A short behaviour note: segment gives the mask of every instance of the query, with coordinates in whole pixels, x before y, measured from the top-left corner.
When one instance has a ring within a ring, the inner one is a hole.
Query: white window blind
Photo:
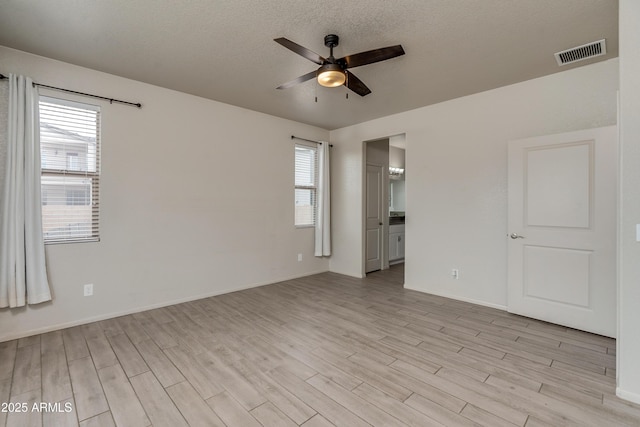
[[[43,235],[46,243],[78,242],[99,240],[99,221],[100,113],[100,107],[41,96],[39,104],[40,124],[41,178]]]
[[[301,227],[314,226],[316,215],[316,200],[318,176],[318,164],[317,147],[307,145],[295,144],[295,225]]]

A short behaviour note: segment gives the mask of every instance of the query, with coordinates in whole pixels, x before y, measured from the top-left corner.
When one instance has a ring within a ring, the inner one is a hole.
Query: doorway
[[[364,179],[363,234],[364,274],[376,271],[388,269],[392,267],[404,276],[405,220],[405,134],[364,142]]]

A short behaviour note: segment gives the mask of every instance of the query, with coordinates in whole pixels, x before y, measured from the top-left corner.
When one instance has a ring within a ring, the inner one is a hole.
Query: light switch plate
[[[636,224],[636,241],[639,242],[640,242],[640,224]]]

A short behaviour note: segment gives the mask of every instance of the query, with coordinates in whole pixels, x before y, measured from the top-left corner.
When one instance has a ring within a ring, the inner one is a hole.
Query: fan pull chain
[[[345,87],[347,87],[348,89],[349,81],[349,76],[350,76],[348,72],[344,73],[346,74],[346,78]],[[346,94],[346,98],[344,98],[348,100],[348,96],[349,94],[347,89]]]

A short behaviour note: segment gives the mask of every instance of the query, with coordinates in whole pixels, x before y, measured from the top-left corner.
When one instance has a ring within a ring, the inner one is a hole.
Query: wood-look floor
[[[13,412],[0,412],[0,426],[230,426],[404,426],[608,426],[640,426],[640,407],[615,398],[615,340],[513,315],[501,311],[402,289],[402,265],[361,280],[327,273],[80,326],[0,344],[0,402]],[[60,403],[34,412],[33,403]],[[26,403],[27,413],[14,412]]]

